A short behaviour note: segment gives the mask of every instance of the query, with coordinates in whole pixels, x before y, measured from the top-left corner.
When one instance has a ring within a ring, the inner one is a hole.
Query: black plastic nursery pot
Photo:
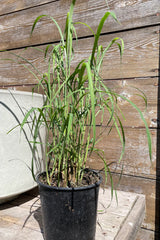
[[[102,180],[101,176],[97,173],[100,179],[97,183],[84,187],[71,188],[53,187],[44,184],[39,181],[39,177],[45,173],[40,173],[37,178],[40,194],[42,213],[44,236],[45,240],[95,240],[96,223],[97,213],[97,208],[99,188],[100,184]]]

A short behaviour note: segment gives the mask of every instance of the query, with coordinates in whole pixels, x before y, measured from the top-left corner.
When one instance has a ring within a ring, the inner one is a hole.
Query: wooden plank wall
[[[114,36],[123,37],[125,44],[125,50],[122,63],[120,61],[118,49],[114,46],[105,57],[102,75],[107,86],[111,87],[120,93],[134,101],[143,111],[151,131],[153,146],[153,165],[151,166],[148,154],[147,141],[143,124],[138,114],[125,101],[121,101],[121,107],[126,117],[126,121],[123,122],[126,134],[126,152],[122,162],[124,165],[124,174],[118,188],[123,190],[146,194],[146,218],[143,225],[145,229],[155,230],[155,217],[157,223],[159,223],[158,204],[159,198],[156,188],[159,181],[160,173],[157,151],[160,145],[157,136],[159,136],[158,115],[159,103],[158,99],[159,95],[159,55],[160,9],[159,0],[108,0],[108,7],[104,0],[78,0],[75,8],[74,21],[80,21],[88,23],[95,31],[96,30],[98,22],[107,9],[114,10],[121,24],[118,24],[110,18],[103,28],[103,32],[100,41],[105,47]],[[40,51],[35,50],[30,46],[37,46],[43,50],[48,43],[59,41],[59,36],[52,22],[47,18],[43,18],[38,24],[31,39],[30,33],[33,22],[38,15],[45,14],[53,16],[59,23],[63,30],[64,28],[65,19],[71,0],[34,0],[30,1],[20,0],[2,0],[0,12],[0,50],[7,50],[9,51],[0,53],[0,59],[11,58],[11,53],[20,54],[25,57],[41,70],[46,70],[46,64]],[[26,69],[15,62],[0,60],[0,88],[7,88],[28,91],[30,91],[36,82],[36,80]],[[120,166],[116,163],[120,154],[121,146],[114,129],[110,136],[104,136],[103,140],[99,143],[106,153],[108,161],[113,162],[111,169],[115,177],[115,182],[118,182],[120,170]],[[90,31],[85,26],[81,25],[77,27],[77,33],[79,38],[79,42],[76,48],[74,65],[81,59],[88,56],[91,52],[91,47],[94,39]],[[141,88],[148,97],[148,108],[145,113],[145,106],[142,100],[136,96],[137,92],[135,88]],[[90,166],[100,169],[103,166],[101,162],[93,156],[89,161]],[[26,50],[25,51],[25,47],[30,47]]]

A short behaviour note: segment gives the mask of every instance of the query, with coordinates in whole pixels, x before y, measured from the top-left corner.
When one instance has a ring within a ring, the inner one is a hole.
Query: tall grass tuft
[[[106,12],[100,21],[96,33],[86,24],[81,22],[77,23],[73,23],[73,12],[76,0],[72,0],[71,6],[66,18],[65,31],[63,34],[59,25],[53,17],[45,15],[38,16],[33,25],[31,33],[32,34],[39,20],[45,17],[51,19],[59,34],[61,41],[57,44],[51,44],[47,46],[44,52],[44,56],[48,62],[48,72],[40,74],[36,68],[37,75],[26,65],[29,63],[31,67],[35,68],[29,61],[25,60],[27,64],[23,64],[34,76],[38,81],[38,87],[42,88],[46,97],[45,102],[42,108],[32,108],[25,116],[21,126],[22,129],[29,120],[30,116],[34,113],[33,124],[32,128],[33,132],[33,147],[35,152],[37,141],[39,128],[45,124],[47,137],[46,140],[46,165],[45,163],[48,184],[51,185],[51,180],[53,176],[57,177],[58,181],[57,185],[59,186],[63,179],[63,186],[68,187],[72,183],[79,185],[83,176],[83,171],[86,167],[87,159],[94,151],[103,162],[106,178],[109,175],[112,181],[112,176],[105,157],[104,151],[97,148],[97,144],[99,140],[103,135],[104,130],[111,132],[114,126],[116,130],[122,145],[122,149],[119,160],[121,162],[125,149],[125,133],[119,114],[118,98],[126,100],[134,108],[139,112],[140,116],[144,123],[146,130],[148,140],[150,160],[151,158],[151,139],[149,129],[141,111],[132,101],[118,94],[111,89],[107,87],[100,75],[100,71],[103,64],[103,58],[112,45],[117,45],[121,58],[124,50],[124,44],[123,39],[116,37],[105,48],[99,44],[99,40],[103,26],[109,16],[118,22],[114,12]],[[74,58],[73,39],[77,38],[75,24],[82,24],[89,28],[94,37],[94,41],[92,51],[89,57],[80,61],[74,69],[71,69]],[[96,133],[96,119],[100,117],[103,127],[100,133]],[[108,112],[108,120],[104,119],[104,112]]]

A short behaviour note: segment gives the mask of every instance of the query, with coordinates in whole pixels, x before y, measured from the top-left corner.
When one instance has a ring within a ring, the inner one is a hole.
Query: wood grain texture
[[[118,191],[118,205],[116,199],[117,198],[113,198],[111,203],[111,189],[100,189],[99,193],[98,210],[99,210],[97,216],[97,220],[99,224],[96,229],[96,240],[122,240],[120,239],[127,240],[134,240],[138,229],[141,225],[145,212],[145,199],[144,195],[120,191]]]
[[[42,72],[41,73],[47,72],[47,63],[44,59],[43,55],[40,51],[30,48],[27,49],[23,49],[10,52],[1,52],[0,55],[0,69],[1,67],[0,74],[0,78],[1,86],[6,85],[14,85],[33,84],[37,84],[38,82],[34,75],[30,73],[30,71],[29,70],[33,71],[35,75],[38,72],[33,70],[35,69],[30,65],[31,64],[35,65],[33,66]],[[26,60],[30,62],[30,64],[27,64],[23,59],[18,59],[12,55],[13,54],[11,53],[20,55],[22,57],[28,59]],[[41,47],[42,50],[45,47]],[[25,68],[24,64],[25,65],[27,66]],[[8,59],[10,60],[5,60]]]
[[[124,41],[125,46],[122,61],[120,64],[119,50],[116,45],[112,46],[105,56],[104,58],[103,65],[102,73],[101,74],[104,79],[108,79],[138,77],[158,76],[158,72],[159,64],[158,66],[159,50],[159,27],[143,28],[114,34],[102,36],[99,41],[99,44],[101,44],[105,47],[114,37],[121,37]],[[78,46],[75,50],[75,57],[74,64],[77,64],[81,59],[86,58],[90,55],[94,38],[88,38],[86,39],[82,39],[78,42]]]
[[[132,211],[128,214],[127,218],[123,224],[123,225],[118,233],[115,238],[115,240],[123,239],[130,240],[136,240],[137,233],[144,219],[145,211],[145,198],[142,194],[142,196],[137,196],[137,199],[132,207]]]
[[[59,0],[26,0],[28,1],[22,0],[11,0],[5,1],[7,0],[1,0],[0,16],[1,15],[3,15],[15,12],[26,9],[27,8],[29,8],[41,5],[47,3],[58,1]]]
[[[155,179],[156,177],[156,140],[157,142],[156,135],[156,130],[151,130],[152,142],[152,165],[149,158],[148,147],[147,139],[145,129],[133,128],[124,128],[125,135],[126,141],[125,152],[122,159],[120,163],[119,162],[120,154],[121,156],[122,146],[119,137],[115,129],[112,130],[109,136],[107,130],[103,134],[103,135],[100,139],[96,145],[97,148],[103,150],[105,155],[106,163],[109,164],[109,167],[112,172],[120,173],[123,166],[123,174],[128,174],[134,176],[140,176],[147,177]],[[104,168],[104,164],[100,157],[94,152],[88,159],[87,165],[91,168],[100,170]],[[98,140],[98,133],[100,130],[100,128],[97,128],[97,136],[96,140]],[[157,172],[159,168],[157,165]]]
[[[145,229],[142,228],[138,231],[136,240],[154,240],[155,239],[154,236],[154,234],[155,236],[154,231],[152,231]]]
[[[100,40],[100,44],[107,46],[111,39],[116,36],[123,37],[125,44],[125,51],[123,57],[122,63],[120,63],[119,51],[115,45],[109,50],[104,58],[102,71],[101,72],[101,76],[105,79],[117,79],[129,78],[154,76],[158,76],[159,36],[158,27],[152,27],[150,28],[141,29],[124,32],[118,34],[108,35],[103,36]],[[26,50],[23,49],[0,53],[0,86],[6,85],[33,84],[37,82],[34,76],[25,68],[21,64],[25,61],[20,60],[21,65],[15,62],[3,60],[4,59],[13,57],[11,53],[19,54],[24,57],[37,67],[41,72],[47,72],[47,63],[43,57],[43,53],[39,51],[32,48],[29,48]],[[72,64],[73,69],[82,59],[86,59],[91,54],[92,48],[93,38],[88,38],[79,40],[78,44],[75,48],[75,55]],[[40,48],[44,50],[46,46],[42,46]]]
[[[119,184],[119,175],[115,174],[113,174],[113,179],[115,187],[117,186],[117,190],[121,190],[122,191],[138,193],[140,194],[144,194],[146,198],[146,210],[145,219],[142,225],[142,227],[147,228],[145,229],[155,230],[155,196],[156,188],[155,190],[156,182],[156,181],[152,179],[147,179],[140,177],[135,177],[127,175],[123,175]],[[109,179],[107,185],[111,186],[110,185],[110,182]]]
[[[158,82],[158,78],[135,78],[135,79],[113,80],[108,80],[104,81],[106,86],[114,91],[120,95],[127,98],[137,105],[137,106],[142,112],[147,122],[149,127],[153,127],[156,128],[158,120],[157,119],[157,114]],[[144,124],[137,110],[130,105],[127,101],[122,99],[118,96],[118,105],[122,112],[124,116],[122,116],[121,112],[117,111],[124,127],[144,127]],[[104,113],[104,124],[105,122],[106,124],[109,119],[109,114],[106,110]],[[101,124],[101,115],[99,115],[97,120],[97,124]],[[144,100],[142,97],[144,95],[147,99],[147,110]]]
[[[44,6],[39,6],[15,13],[0,17],[0,24],[1,34],[0,49],[10,49],[28,46],[31,44],[40,44],[59,40],[59,34],[55,31],[56,27],[54,25],[52,21],[47,18],[43,18],[38,24],[33,35],[32,39],[30,39],[30,33],[32,25],[36,17],[40,15],[45,14],[53,16],[62,28],[64,30],[66,14],[67,14],[71,0],[62,0],[58,1],[52,2]],[[103,29],[103,33],[113,32],[114,31],[128,29],[157,24],[160,22],[159,7],[158,0],[151,0],[153,1],[145,0],[139,1],[135,0],[125,1],[112,0],[108,1],[108,8],[104,0],[80,0],[76,2],[74,18],[74,22],[85,22],[91,26],[95,32],[96,31],[98,23],[101,18],[108,9],[115,11],[117,15],[117,17],[121,23],[121,25],[116,23],[110,16]],[[41,1],[34,0],[33,3],[25,1],[7,1],[10,3],[6,4],[6,9],[13,6],[13,12],[16,8],[20,9],[20,5],[31,5],[35,5],[40,4]],[[77,33],[79,37],[87,36],[92,34],[88,28],[82,25],[77,25]],[[42,1],[42,3],[46,2],[50,1]],[[4,9],[0,10],[4,12]]]

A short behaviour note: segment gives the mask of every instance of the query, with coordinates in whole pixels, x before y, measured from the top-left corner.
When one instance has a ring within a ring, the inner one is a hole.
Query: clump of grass
[[[97,144],[106,129],[110,132],[114,126],[116,130],[122,145],[122,149],[119,160],[121,162],[125,149],[125,135],[123,126],[118,113],[120,113],[118,103],[118,98],[123,99],[139,112],[140,116],[144,123],[148,139],[150,159],[151,157],[151,138],[147,124],[140,109],[129,99],[116,93],[106,85],[100,75],[100,71],[102,67],[104,56],[111,47],[116,44],[122,57],[124,49],[124,41],[120,38],[116,37],[105,47],[99,44],[99,40],[103,26],[108,17],[111,17],[118,22],[114,12],[106,12],[100,21],[96,33],[86,24],[81,22],[77,23],[73,23],[73,12],[76,0],[72,0],[71,6],[66,18],[65,31],[63,34],[61,28],[53,17],[45,15],[38,16],[33,25],[31,34],[33,32],[37,23],[40,19],[45,17],[50,18],[58,31],[61,39],[58,44],[51,44],[47,46],[44,53],[44,57],[48,59],[48,72],[40,73],[29,61],[25,60],[38,73],[36,74],[24,64],[24,65],[34,76],[38,81],[38,86],[43,89],[45,96],[45,102],[42,108],[32,108],[27,112],[21,125],[22,129],[32,114],[36,114],[32,117],[33,149],[33,157],[36,150],[39,129],[45,125],[46,129],[46,157],[45,162],[47,182],[50,186],[53,175],[58,177],[58,187],[62,179],[65,187],[69,186],[72,181],[77,185],[81,182],[83,175],[83,171],[86,167],[87,158],[93,152],[97,153],[98,157],[103,161],[105,174],[107,180],[108,173],[112,180],[112,176],[106,161],[104,152],[97,148]],[[71,69],[74,59],[73,38],[77,38],[75,24],[82,24],[89,28],[94,36],[94,41],[91,54],[88,59],[82,59],[72,71]],[[96,132],[96,120],[99,116],[104,127],[98,135]],[[104,119],[104,112],[108,112],[108,120]],[[31,171],[35,172],[33,166]]]

